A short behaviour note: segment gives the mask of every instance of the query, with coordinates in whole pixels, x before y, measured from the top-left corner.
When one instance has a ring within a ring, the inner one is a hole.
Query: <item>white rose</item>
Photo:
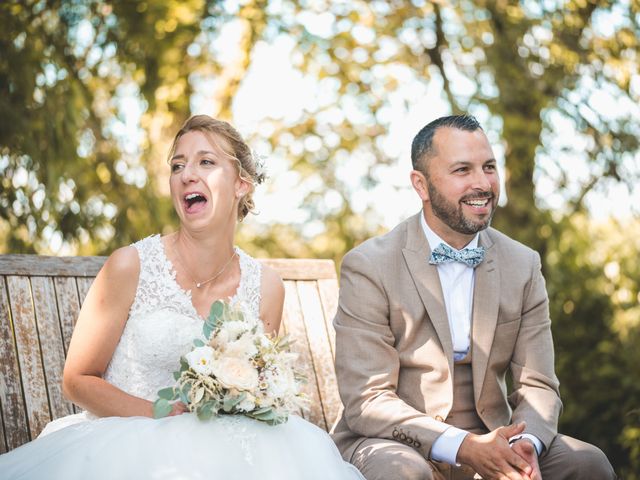
[[[251,363],[243,358],[233,357],[223,357],[213,365],[213,373],[224,387],[231,388],[236,388],[240,390],[254,391],[257,387],[258,383],[258,373]]]
[[[244,322],[235,320],[233,321],[228,321],[223,323],[220,329],[220,334],[224,335],[227,341],[230,342],[237,340],[244,332],[248,330],[248,325]]]
[[[247,359],[253,357],[258,351],[253,339],[251,335],[243,334],[238,340],[231,342],[226,345],[225,352],[225,356],[241,358]]]
[[[295,380],[290,370],[275,372],[272,371],[267,374],[265,379],[268,384],[268,393],[271,398],[282,398],[292,394],[295,389]]]
[[[204,346],[196,348],[184,356],[191,368],[200,374],[207,375],[212,373],[212,366],[214,359],[214,350],[209,346]]]

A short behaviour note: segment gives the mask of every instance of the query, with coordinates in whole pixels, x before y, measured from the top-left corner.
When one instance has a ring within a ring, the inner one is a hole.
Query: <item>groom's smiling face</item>
[[[479,231],[488,227],[495,210],[499,195],[499,178],[493,153],[486,136],[482,130],[468,131],[443,126],[435,132],[433,139],[433,152],[423,160],[427,194],[423,199],[426,218],[432,228],[446,241],[452,235],[473,236]]]

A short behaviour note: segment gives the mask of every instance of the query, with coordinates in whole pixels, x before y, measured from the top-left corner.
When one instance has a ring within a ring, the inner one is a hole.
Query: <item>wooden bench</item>
[[[0,454],[9,451],[36,437],[50,420],[74,413],[78,409],[62,396],[61,382],[65,356],[80,307],[95,276],[107,257],[50,257],[34,255],[0,255],[0,415]],[[335,334],[331,323],[337,306],[337,280],[334,262],[330,260],[272,259],[261,261],[275,269],[283,277],[286,293],[282,328],[295,342],[292,348],[300,354],[300,365],[308,380],[303,389],[310,400],[310,409],[303,414],[308,420],[328,431],[338,417],[341,409],[334,368],[334,354]]]

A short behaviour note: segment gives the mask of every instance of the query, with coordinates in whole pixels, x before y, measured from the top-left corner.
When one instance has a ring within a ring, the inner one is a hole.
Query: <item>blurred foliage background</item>
[[[371,197],[380,196],[381,188],[408,189],[408,182],[393,185],[389,168],[410,163],[399,157],[391,135],[396,125],[391,109],[420,117],[417,129],[438,115],[421,101],[434,86],[448,113],[470,112],[479,117],[503,161],[506,200],[493,225],[541,252],[550,297],[559,377],[565,406],[559,429],[602,447],[623,479],[640,479],[640,265],[640,225],[636,203],[619,206],[631,214],[602,219],[593,216],[594,203],[620,188],[632,195],[640,173],[639,0],[479,0],[475,1],[173,0],[160,1],[4,0],[0,5],[0,252],[55,254],[102,254],[155,232],[168,232],[177,226],[167,194],[166,152],[173,134],[192,112],[206,113],[235,122],[240,91],[264,47],[281,43],[287,47],[289,68],[317,91],[295,114],[264,115],[245,135],[266,157],[280,159],[301,194],[291,195],[290,207],[298,213],[292,221],[246,222],[239,230],[239,244],[256,256],[341,258],[345,252],[363,240],[387,229]],[[420,208],[416,198],[413,205],[398,205],[398,218]],[[287,189],[274,181],[264,198]],[[266,103],[271,93],[267,87],[260,94]]]

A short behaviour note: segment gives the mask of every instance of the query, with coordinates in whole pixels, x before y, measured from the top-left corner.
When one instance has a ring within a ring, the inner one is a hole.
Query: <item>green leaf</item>
[[[205,321],[203,324],[202,331],[205,338],[210,339],[212,333],[215,328],[216,327],[209,322],[210,321]]]
[[[175,391],[174,387],[169,387],[159,390],[158,392],[158,397],[160,397],[160,399],[171,400],[175,400],[177,397],[176,391]]]
[[[250,413],[255,414],[261,414],[263,413],[272,411],[272,407],[262,407],[262,408],[255,410],[252,412]]]
[[[197,347],[202,347],[206,344],[200,339],[194,339],[193,342],[194,346]]]
[[[180,360],[180,373],[182,373],[187,370],[189,369],[189,365],[187,361],[184,357],[181,357]]]
[[[154,402],[153,407],[153,414],[154,418],[162,418],[168,416],[172,410],[172,406],[169,401],[163,398],[160,398]]]
[[[200,386],[196,391],[192,403],[197,404],[204,396],[205,391],[204,387]]]
[[[189,393],[193,384],[190,382],[185,382],[187,383],[184,383],[179,391],[179,395],[180,399],[183,403],[188,404],[190,403],[189,397]]]
[[[222,300],[218,300],[211,305],[210,313],[208,319],[216,326],[218,319],[222,317],[225,311],[225,306],[226,306],[225,302],[221,301]]]
[[[214,416],[214,406],[213,402],[209,401],[199,406],[196,411],[197,416],[201,420],[207,420]]]
[[[247,393],[243,392],[241,394],[236,397],[226,397],[223,403],[223,409],[225,412],[229,412],[238,404],[246,398],[246,394]]]

